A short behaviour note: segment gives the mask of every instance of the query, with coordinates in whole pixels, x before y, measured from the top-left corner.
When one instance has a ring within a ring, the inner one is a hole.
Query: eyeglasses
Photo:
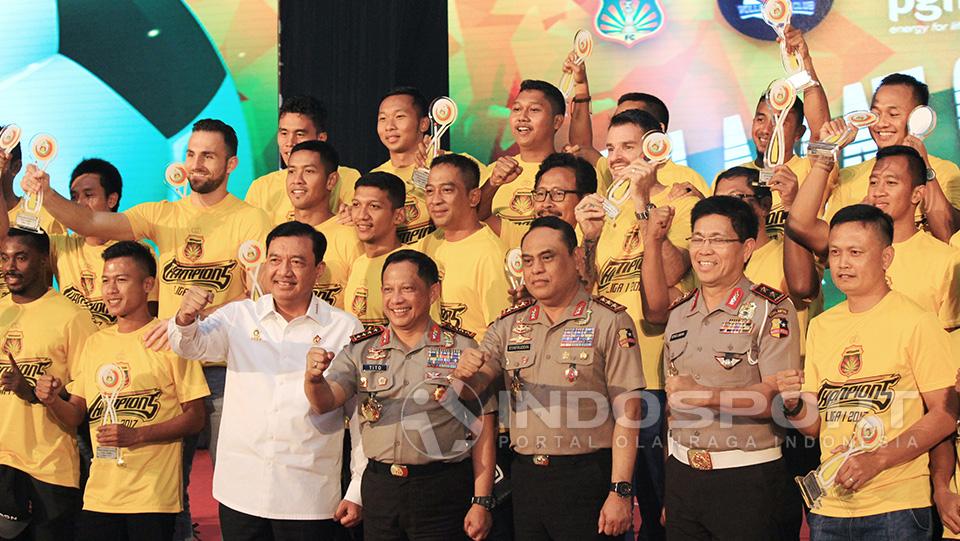
[[[754,195],[738,193],[734,193],[732,194],[727,194],[731,197],[733,197],[741,200],[744,201],[751,199],[756,199],[756,196]]]
[[[708,247],[712,245],[718,246],[725,246],[734,243],[742,242],[737,238],[702,237],[698,236],[694,236],[687,239],[691,246],[698,247]]]
[[[546,200],[548,193],[552,202],[562,202],[568,193],[582,195],[583,192],[575,190],[566,190],[558,188],[551,189],[553,190],[538,189],[533,192],[533,199],[538,202],[542,202]]]

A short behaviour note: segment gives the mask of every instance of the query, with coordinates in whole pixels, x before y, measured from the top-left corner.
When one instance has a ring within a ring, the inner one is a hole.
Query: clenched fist
[[[489,180],[495,188],[514,181],[523,171],[523,169],[515,158],[507,156],[503,156],[497,160],[495,164]]]
[[[316,347],[312,347],[308,352],[306,358],[306,372],[305,376],[308,381],[312,383],[319,383],[323,378],[323,373],[330,365],[335,355],[331,352],[329,352],[322,348]]]
[[[789,409],[795,409],[800,398],[800,392],[804,379],[804,374],[802,370],[792,369],[780,371],[776,375],[776,381],[778,390],[784,402],[784,406]]]
[[[468,348],[463,350],[455,370],[453,371],[452,376],[457,379],[464,380],[468,379],[478,373],[490,356],[479,350],[474,348]]]
[[[46,405],[50,404],[56,399],[63,388],[63,382],[58,378],[49,374],[45,374],[38,379],[35,387],[34,392],[40,402]]]
[[[213,302],[214,298],[214,293],[198,286],[193,286],[184,294],[180,309],[176,316],[176,325],[183,326],[191,325],[197,318],[206,306]]]

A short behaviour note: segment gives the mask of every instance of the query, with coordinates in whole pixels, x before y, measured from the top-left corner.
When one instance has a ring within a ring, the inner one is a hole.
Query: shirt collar
[[[439,324],[430,319],[425,330],[420,339],[407,353],[416,351],[428,346],[442,345],[446,342],[452,342],[452,337],[450,331],[444,331]],[[396,337],[389,324],[380,335],[374,347],[380,349],[397,349],[404,350],[404,345]]]
[[[542,309],[539,303],[537,303],[527,309],[527,311],[517,320],[525,323],[541,323],[549,327],[561,324],[572,319],[576,319],[583,318],[587,311],[591,297],[582,287],[578,287],[576,294],[561,316],[555,321],[551,323],[548,319],[546,315],[542,313]]]
[[[303,317],[311,319],[321,325],[325,324],[330,319],[330,306],[315,295],[311,295],[311,300],[305,314],[296,318]],[[268,317],[272,317],[283,318],[276,310],[274,300],[272,294],[267,294],[260,297],[255,303],[254,312],[258,320],[262,321]]]
[[[753,284],[744,276],[741,277],[736,286],[727,293],[726,301],[713,310],[722,310],[731,315],[738,315],[738,310],[740,306],[744,301]],[[702,298],[702,286],[695,291],[693,300],[686,314],[688,318],[695,313],[708,314],[705,301]]]

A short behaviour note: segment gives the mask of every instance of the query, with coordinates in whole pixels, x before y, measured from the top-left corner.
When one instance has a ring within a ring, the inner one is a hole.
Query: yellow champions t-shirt
[[[828,202],[825,218],[828,222],[837,211],[844,207],[863,202],[869,187],[869,179],[876,161],[876,157],[864,162],[841,169],[839,173],[839,183],[834,189]],[[953,206],[960,207],[960,169],[955,163],[928,154],[930,166],[936,173],[937,180],[946,197]],[[918,220],[922,210],[918,206]]]
[[[325,266],[314,287],[314,293],[329,304],[342,309],[344,305],[344,291],[353,261],[362,254],[362,246],[356,234],[356,230],[352,227],[339,224],[336,215],[314,227],[325,236],[327,243],[326,251],[323,259]]]
[[[102,297],[101,281],[104,262],[101,254],[116,241],[108,241],[101,245],[91,245],[86,243],[84,237],[73,235],[50,235],[50,255],[61,294],[90,313],[94,323],[101,328],[115,323],[116,318],[109,314]],[[154,286],[149,295],[149,300],[154,301],[158,299],[158,288]]]
[[[632,201],[628,200],[624,205],[616,221],[605,223],[597,248],[597,293],[625,306],[636,324],[647,389],[662,389],[664,382],[661,360],[664,326],[649,324],[644,320],[641,301],[641,267],[644,251],[642,234],[635,215]],[[651,203],[659,207],[674,206],[675,215],[667,238],[680,250],[687,250],[691,228],[690,214],[698,199],[689,195],[674,199],[669,198],[670,189],[666,188],[651,198]]]
[[[513,181],[500,187],[494,196],[492,204],[492,212],[503,219],[527,226],[534,219],[533,191],[535,183],[535,178],[540,166],[540,162],[528,162],[521,159],[519,155],[513,156],[517,161],[522,169],[521,174]],[[486,166],[489,172],[493,171],[495,162]]]
[[[136,238],[149,238],[157,244],[160,256],[158,272],[159,292],[159,318],[173,317],[180,306],[182,295],[194,284],[214,292],[214,300],[211,306],[216,306],[244,296],[244,270],[237,259],[239,245],[248,240],[263,240],[270,229],[268,218],[262,211],[245,203],[229,193],[224,199],[215,205],[205,208],[196,206],[187,198],[174,202],[164,201],[139,204],[123,213],[129,220]]]
[[[885,441],[890,442],[917,422],[924,414],[924,403],[918,394],[953,387],[959,360],[951,357],[948,336],[933,313],[927,312],[901,293],[892,290],[878,304],[863,313],[851,313],[845,301],[811,320],[807,341],[804,391],[816,394],[821,421],[820,435],[821,461],[830,458],[832,449],[849,442],[856,424],[864,415],[875,415],[883,421]],[[932,505],[927,453],[923,453],[912,461],[884,470],[855,493],[846,493],[838,484],[829,489],[814,513],[835,517],[859,517]]]
[[[928,233],[920,231],[905,241],[893,244],[894,252],[894,259],[887,271],[887,281],[891,288],[902,293],[926,310],[938,315],[943,327],[948,329],[960,326],[960,251],[938,240]]]
[[[678,164],[671,160],[664,163],[657,173],[657,181],[668,187],[683,182],[689,182],[706,196],[710,194],[710,190],[702,176],[690,167]],[[607,157],[601,156],[595,165],[598,183],[598,193],[604,196],[613,182],[613,177]]]
[[[454,242],[447,241],[442,230],[435,231],[418,244],[416,248],[431,257],[437,264],[440,271],[442,286],[440,313],[442,321],[475,333],[480,340],[487,327],[511,302],[507,293],[508,285],[504,266],[505,248],[500,240],[488,226],[484,225],[465,239]]]
[[[134,332],[122,333],[114,326],[98,331],[86,341],[78,358],[76,379],[67,386],[68,393],[85,398],[90,420],[90,437],[97,457],[97,429],[102,423],[105,405],[97,384],[97,371],[106,364],[116,364],[125,375],[125,382],[114,403],[119,422],[127,427],[136,428],[169,421],[182,413],[181,404],[207,396],[209,392],[200,363],[184,360],[169,350],[158,352],[145,348],[142,341],[144,333],[153,327],[152,323]],[[124,465],[120,467],[115,460],[94,458],[84,493],[83,509],[102,513],[175,513],[182,509],[181,493],[182,439],[153,443],[120,449]]]
[[[51,374],[67,384],[74,376],[77,356],[84,341],[97,330],[87,312],[50,288],[41,298],[27,304],[15,304],[10,296],[0,299],[0,334],[3,340],[3,352],[0,371],[4,372],[11,369],[6,353],[12,354],[25,378],[33,387],[42,375]],[[0,390],[0,463],[23,471],[40,481],[61,486],[79,487],[79,458],[74,430],[67,430],[54,420],[42,404],[29,404],[11,393]]]
[[[397,250],[393,250],[372,259],[362,252],[351,265],[345,289],[344,299],[345,309],[357,317],[366,328],[389,324],[384,314],[381,288],[382,284],[381,275],[383,265],[387,257]]]
[[[245,197],[245,202],[264,211],[271,218],[271,222],[277,224],[290,221],[293,210],[293,206],[289,199],[286,188],[287,169],[281,169],[262,176],[256,179],[250,186]],[[337,171],[340,178],[331,193],[330,202],[331,213],[338,213],[340,203],[350,206],[353,196],[355,183],[361,175],[358,170],[340,165]]]

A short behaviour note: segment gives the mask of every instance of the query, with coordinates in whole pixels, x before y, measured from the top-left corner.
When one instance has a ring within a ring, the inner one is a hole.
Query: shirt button
[[[700,379],[700,375],[694,375],[694,379],[699,381]]]
[[[701,352],[703,350],[702,346],[698,346],[697,349],[698,352]]]
[[[695,431],[694,434],[695,436],[699,436],[700,434],[700,432],[699,431]]]
[[[546,354],[546,359],[551,359],[551,355],[550,354]]]

